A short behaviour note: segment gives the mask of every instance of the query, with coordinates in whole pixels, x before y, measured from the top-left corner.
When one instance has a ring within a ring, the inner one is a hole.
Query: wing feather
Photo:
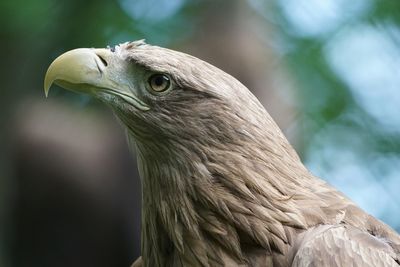
[[[292,267],[315,266],[328,266],[333,267],[338,266],[369,266],[373,267],[380,266],[389,266],[400,267],[399,263],[396,261],[397,257],[393,249],[385,241],[374,236],[367,232],[364,232],[354,227],[345,225],[324,225],[309,230],[305,232],[301,243],[294,258]]]

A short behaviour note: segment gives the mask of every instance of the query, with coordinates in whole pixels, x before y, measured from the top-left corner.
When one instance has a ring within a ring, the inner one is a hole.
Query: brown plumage
[[[135,262],[135,266],[400,266],[400,236],[388,226],[363,211],[337,190],[307,171],[282,133],[263,107],[247,88],[231,76],[207,63],[189,55],[136,41],[127,43],[108,49],[79,49],[68,52],[54,61],[46,74],[45,85],[46,93],[53,82],[71,90],[90,93],[110,106],[127,129],[128,136],[137,153],[143,191],[142,222],[142,257]]]

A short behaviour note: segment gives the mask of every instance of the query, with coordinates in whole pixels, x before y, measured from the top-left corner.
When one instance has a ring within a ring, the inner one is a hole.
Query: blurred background
[[[311,171],[340,189],[364,209],[400,232],[400,1],[386,0],[275,0],[221,0],[217,1],[161,0],[72,0],[68,1],[42,0],[32,1],[6,0],[0,2],[0,49],[1,53],[0,70],[1,79],[0,118],[0,266],[10,267],[35,266],[128,266],[140,253],[140,183],[136,169],[135,157],[128,151],[123,130],[108,109],[94,100],[55,87],[45,100],[42,84],[45,72],[52,60],[65,51],[80,47],[103,47],[131,40],[144,39],[149,43],[176,49],[204,59],[233,75],[253,91],[278,123]]]

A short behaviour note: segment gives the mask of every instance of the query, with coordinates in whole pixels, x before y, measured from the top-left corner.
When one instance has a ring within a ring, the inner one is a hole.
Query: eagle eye
[[[171,80],[170,79],[167,75],[163,74],[153,74],[153,75],[149,77],[148,83],[149,83],[151,89],[156,92],[162,92],[170,88],[171,84]]]

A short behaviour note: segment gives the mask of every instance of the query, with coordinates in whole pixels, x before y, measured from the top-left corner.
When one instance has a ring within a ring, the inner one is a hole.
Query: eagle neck
[[[196,266],[206,266],[210,262],[222,257],[234,263],[244,262],[245,254],[242,250],[241,241],[249,242],[272,253],[286,253],[290,244],[289,229],[301,229],[306,227],[303,209],[293,196],[298,193],[313,199],[313,194],[298,191],[303,180],[310,180],[302,165],[288,161],[293,166],[285,166],[280,169],[278,162],[282,160],[281,155],[260,149],[243,150],[243,146],[232,146],[230,150],[215,148],[212,153],[204,153],[204,148],[185,149],[186,145],[174,144],[159,144],[153,147],[137,144],[139,169],[142,180],[143,203],[142,208],[142,255],[146,266],[169,266],[177,264]],[[297,170],[296,174],[308,177],[293,177],[284,170]],[[262,157],[261,153],[268,153],[268,157]],[[303,208],[310,210],[306,202]]]

